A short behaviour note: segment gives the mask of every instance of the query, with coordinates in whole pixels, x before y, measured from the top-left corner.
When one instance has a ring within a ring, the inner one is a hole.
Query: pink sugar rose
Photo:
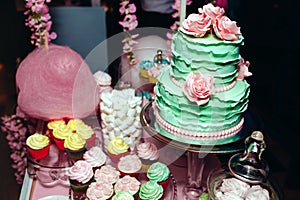
[[[217,18],[222,17],[225,12],[225,10],[223,8],[212,5],[214,4],[209,3],[209,4],[203,6],[203,9],[201,8],[198,9],[199,13],[202,13],[203,12],[208,16],[214,21]]]
[[[213,88],[213,77],[209,76],[204,76],[202,75],[198,72],[191,72],[188,76],[184,85],[183,89],[184,93],[190,101],[195,102],[199,105],[203,105],[208,102]]]
[[[237,35],[241,35],[240,28],[238,27],[237,26],[235,21],[231,21],[228,17],[224,16],[220,17],[222,18],[217,18],[217,19],[213,25],[213,26],[215,33],[220,39],[225,40],[233,41],[238,39]]]
[[[204,12],[197,14],[190,14],[187,19],[184,20],[182,24],[182,27],[188,32],[196,37],[203,37],[208,30],[210,30],[211,22],[211,20]]]

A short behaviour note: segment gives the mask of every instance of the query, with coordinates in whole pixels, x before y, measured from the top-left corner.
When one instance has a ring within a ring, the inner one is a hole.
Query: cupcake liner
[[[112,162],[117,163],[118,163],[121,157],[131,154],[130,153],[129,151],[126,152],[121,154],[115,155],[108,152],[107,153],[110,158]]]
[[[27,150],[29,153],[31,157],[32,158],[38,160],[42,159],[48,156],[50,149],[50,144],[47,145],[47,146],[41,149],[37,150],[33,149],[28,146],[27,145]]]
[[[96,136],[96,135],[94,132],[93,134],[90,138],[86,139],[86,143],[87,149],[88,150],[94,146],[95,146]]]
[[[77,160],[81,160],[83,159],[83,155],[86,151],[86,150],[85,146],[84,148],[77,150],[75,150],[65,149],[70,159],[71,159],[76,162]]]
[[[157,183],[162,186],[164,191],[166,190],[168,186],[170,181],[170,176],[168,179],[164,181],[158,182]]]
[[[53,139],[58,149],[62,151],[65,151],[64,142],[64,140],[53,137]]]

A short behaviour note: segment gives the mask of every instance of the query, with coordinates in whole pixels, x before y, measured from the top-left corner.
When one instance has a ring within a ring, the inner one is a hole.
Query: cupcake
[[[61,125],[57,125],[59,126],[53,130],[53,139],[58,149],[63,151],[65,150],[64,145],[64,141],[68,136],[72,134],[72,129],[71,129],[65,124],[59,124]]]
[[[134,200],[134,197],[129,192],[123,191],[124,192],[120,191],[122,192],[116,192],[116,193],[112,198],[112,200]]]
[[[106,200],[111,198],[114,192],[113,187],[113,185],[108,183],[102,182],[92,182],[89,186],[86,192],[86,197],[87,195],[88,200]]]
[[[106,155],[99,146],[95,146],[93,147],[84,153],[83,158],[85,160],[89,163],[90,163],[93,168],[94,173],[96,169],[100,169],[101,166],[105,164],[107,156]]]
[[[48,156],[50,148],[50,141],[48,137],[44,135],[37,133],[34,134],[29,136],[26,140],[26,146],[27,150],[32,158],[37,160],[42,159]]]
[[[149,168],[147,172],[147,176],[149,180],[154,181],[161,185],[165,191],[169,183],[170,179],[170,171],[168,167],[164,164],[160,162],[155,162],[157,163],[153,163]]]
[[[154,181],[149,181],[147,182],[142,184],[140,188],[139,194],[139,198],[142,200],[156,200],[163,199],[163,194],[164,192],[163,187],[156,182]]]
[[[132,177],[128,175],[125,176],[121,178],[115,183],[114,188],[114,189],[116,193],[121,192],[128,192],[133,196],[138,195],[138,193],[141,183],[134,177]]]
[[[155,144],[149,142],[145,142],[140,144],[137,146],[137,154],[141,160],[142,162],[142,170],[143,172],[147,172],[147,171],[151,164],[152,164],[158,161],[159,155],[159,153]]]
[[[110,141],[108,145],[107,150],[108,155],[112,161],[112,162],[117,163],[121,157],[129,154],[129,147],[127,143],[121,138],[116,137]]]
[[[66,173],[69,179],[70,186],[73,192],[73,199],[79,199],[85,196],[86,191],[88,187],[93,180],[93,173],[92,166],[87,162],[83,160],[77,160],[79,161],[75,162],[73,166],[69,168],[67,172]]]
[[[101,168],[96,170],[94,174],[94,179],[98,182],[103,182],[107,183],[112,184],[116,183],[119,179],[120,177],[120,172],[115,169],[117,168],[115,168],[110,165],[103,165]]]
[[[68,154],[69,158],[70,158],[74,161],[76,161],[82,159],[83,159],[83,155],[86,151],[85,143],[86,144],[85,140],[80,137],[77,133],[72,133],[65,139],[64,143],[64,147],[66,151]]]
[[[95,145],[96,134],[94,132],[91,126],[87,125],[85,122],[80,119],[70,119],[67,124],[72,130],[72,131],[78,133],[85,141],[86,139],[87,149],[89,149]]]
[[[52,120],[47,123],[47,127],[46,134],[49,135],[50,138],[54,137],[53,136],[53,130],[59,128],[60,125],[65,125],[65,121],[61,119],[54,119],[56,120]]]
[[[140,171],[142,167],[142,163],[138,156],[134,154],[130,154],[120,158],[119,162],[117,164],[117,169],[121,172],[121,176],[129,175],[134,177],[138,178]]]

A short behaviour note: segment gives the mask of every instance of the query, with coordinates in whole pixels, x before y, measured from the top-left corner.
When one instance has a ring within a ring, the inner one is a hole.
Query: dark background
[[[236,21],[240,27],[246,43],[241,49],[241,55],[251,63],[250,70],[254,75],[246,79],[251,85],[249,112],[253,113],[259,124],[258,128],[264,133],[268,147],[263,156],[268,162],[270,166],[271,173],[282,190],[286,199],[299,199],[300,189],[298,168],[300,156],[298,148],[300,131],[298,123],[300,119],[299,88],[300,66],[298,62],[299,57],[298,52],[300,34],[299,29],[299,0],[237,0],[230,8],[229,17]],[[16,105],[16,98],[14,78],[17,58],[23,59],[33,48],[29,41],[30,33],[25,27],[22,1],[0,0],[0,7],[0,115],[13,113]],[[9,151],[4,134],[0,132],[0,168],[1,178],[7,179],[1,181],[0,199],[18,199],[20,187],[14,181],[13,172],[10,167]],[[119,19],[118,6],[119,0],[106,1],[109,8],[107,12],[107,33],[108,37],[120,32],[121,28],[117,23]],[[118,59],[112,64],[110,72],[114,78],[118,77],[116,66],[118,66]],[[63,1],[52,1],[53,6],[62,5]],[[194,0],[194,5],[199,5],[203,2]],[[188,13],[196,7],[190,7]]]

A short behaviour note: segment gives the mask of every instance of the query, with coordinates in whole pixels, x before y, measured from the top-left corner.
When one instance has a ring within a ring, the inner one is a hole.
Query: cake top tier
[[[241,34],[240,27],[237,26],[235,21],[231,21],[225,14],[225,10],[222,8],[213,5],[213,4],[209,3],[209,4],[203,6],[203,8],[199,8],[197,13],[190,14],[183,22],[179,30],[186,34],[191,35],[195,37],[204,37],[208,33],[212,34],[214,33],[219,39],[223,40],[234,41],[238,39]]]

